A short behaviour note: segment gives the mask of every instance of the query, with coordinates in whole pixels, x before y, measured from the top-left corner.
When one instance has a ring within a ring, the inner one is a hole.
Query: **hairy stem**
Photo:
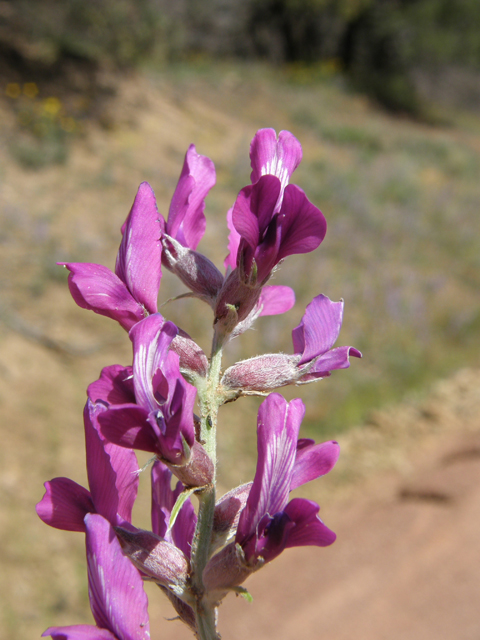
[[[204,597],[203,572],[211,554],[211,541],[215,504],[215,474],[211,485],[198,492],[199,504],[198,519],[192,547],[191,563],[192,567],[192,585],[196,598],[195,612],[198,636],[200,640],[217,640],[215,607],[205,601]],[[222,349],[213,347],[209,370],[205,386],[199,392],[199,400],[201,408],[201,422],[200,435],[202,443],[213,463],[216,473],[216,436],[217,418],[220,401],[218,391],[220,377]]]

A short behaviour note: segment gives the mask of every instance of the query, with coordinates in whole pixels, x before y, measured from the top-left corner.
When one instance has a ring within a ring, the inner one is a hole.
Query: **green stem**
[[[192,569],[192,587],[196,598],[195,613],[199,640],[217,640],[215,607],[204,600],[203,572],[211,554],[211,541],[215,504],[215,473],[212,484],[197,493],[199,500],[198,520],[192,547],[191,563]],[[201,423],[200,432],[202,444],[213,463],[216,473],[216,433],[218,409],[221,402],[219,398],[218,389],[220,377],[222,352],[221,347],[213,347],[208,376],[203,387],[199,391],[199,400],[201,408]]]

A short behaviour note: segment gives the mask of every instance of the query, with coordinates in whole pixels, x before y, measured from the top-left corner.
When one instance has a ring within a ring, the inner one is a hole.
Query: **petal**
[[[289,286],[264,286],[261,293],[258,304],[262,308],[258,316],[276,315],[284,313],[290,310],[295,305],[295,293]]]
[[[297,451],[290,487],[291,491],[304,484],[328,473],[335,465],[339,457],[340,449],[337,442],[331,441],[320,444],[316,444],[311,441],[305,440],[298,440]]]
[[[296,526],[290,530],[287,540],[286,548],[298,546],[328,546],[334,542],[336,538],[336,534],[327,527],[317,516],[320,508],[316,503],[302,498],[293,498],[286,507],[284,512],[294,521]]]
[[[145,640],[149,638],[148,600],[143,589],[142,578],[129,559],[123,555],[120,545],[110,524],[99,515],[88,514],[85,519],[90,604],[97,626],[108,629],[120,640]]]
[[[193,143],[187,151],[181,174],[171,202],[166,228],[166,232],[190,249],[195,249],[203,236],[206,226],[204,213],[205,203],[205,197],[216,182],[215,168],[213,163],[208,157],[198,154]]]
[[[152,466],[151,473],[152,501],[151,509],[152,531],[157,535],[170,541],[172,536],[167,536],[170,514],[175,502],[175,497],[171,485],[172,474],[169,468],[157,459]]]
[[[153,377],[157,370],[162,368],[166,359],[169,348],[178,331],[173,323],[165,321],[161,315],[157,313],[146,318],[135,326],[129,334],[133,344],[134,357],[133,362],[135,396],[138,404],[148,411],[157,411],[159,407],[154,395],[153,382]]]
[[[137,495],[139,478],[138,477],[139,468],[134,451],[105,441],[98,423],[98,416],[107,410],[103,405],[95,405],[88,400],[84,412],[86,447],[87,469],[89,484],[96,512],[103,516],[112,523],[117,524],[117,512],[121,519],[131,522],[132,509]]]
[[[157,437],[148,421],[149,413],[141,407],[133,405],[123,405],[113,406],[100,414],[98,418],[102,435],[110,442],[119,446],[131,449],[137,449],[154,453],[158,453],[158,442]]]
[[[253,187],[247,186],[240,191],[235,202],[232,212],[232,221],[234,228],[238,235],[246,241],[250,247],[255,248],[260,240],[260,234],[258,220],[255,214],[251,209],[251,195]]]
[[[36,506],[36,511],[39,517],[47,524],[58,529],[73,531],[85,531],[84,519],[86,514],[96,511],[90,494],[86,489],[70,479],[66,478],[55,478],[44,484],[46,491],[42,499]]]
[[[65,263],[64,265],[70,272],[68,282],[71,294],[78,306],[111,318],[119,322],[124,329],[128,330],[139,321],[144,318],[144,311],[141,305],[135,300],[124,282],[105,266],[88,263]]]
[[[197,522],[197,516],[193,505],[189,497],[182,506],[172,529],[172,536],[175,544],[184,554],[188,558],[190,558],[193,538]],[[184,488],[179,481],[177,484],[176,494],[180,494],[179,488]]]
[[[272,393],[260,406],[258,414],[257,441],[258,455],[257,467],[254,481],[245,508],[241,514],[236,539],[240,544],[255,532],[262,518],[267,514],[275,514],[283,510],[287,502],[290,489],[291,479],[296,453],[298,432],[305,410],[303,403],[299,398],[288,403],[280,394]]]
[[[41,637],[50,636],[55,640],[118,640],[116,636],[112,634],[109,630],[100,628],[92,625],[73,625],[75,626],[55,627],[49,627],[42,635]]]
[[[350,365],[349,357],[352,356],[359,358],[363,356],[356,348],[344,346],[333,349],[315,359],[314,362],[313,367],[309,369],[307,373],[299,378],[298,382],[301,383],[310,382],[320,378],[328,376],[331,370],[348,368]]]
[[[337,339],[341,328],[343,316],[343,301],[337,302],[333,302],[327,297],[321,294],[313,299],[307,306],[305,313],[300,324],[293,330],[292,335],[294,350],[295,354],[302,354],[299,366],[328,351],[333,345]]]
[[[228,249],[229,253],[224,261],[224,266],[228,273],[229,267],[232,271],[236,267],[237,255],[240,242],[241,236],[237,231],[233,223],[233,207],[228,210],[227,215],[227,225],[230,232],[228,239]]]
[[[163,218],[158,213],[154,192],[148,183],[143,182],[139,188],[130,212],[123,228],[123,235],[116,262],[115,273],[127,286],[134,299],[140,303],[150,313],[156,313],[159,287],[161,279],[161,245],[160,240],[164,230]]]
[[[289,182],[291,175],[301,162],[302,156],[302,149],[300,144],[293,134],[287,131],[281,131],[277,139],[276,132],[272,129],[262,129],[257,132],[252,141],[250,148],[250,156],[252,169],[251,178],[252,183],[257,182],[262,175],[269,174],[275,175],[280,180],[282,187],[282,193]]]
[[[168,530],[171,512],[178,496],[185,487],[179,481],[174,492],[171,487],[172,474],[169,468],[158,459],[152,466],[151,480],[152,484],[152,531],[169,542],[173,542],[189,559],[190,555],[192,539],[196,525],[197,517],[190,499],[186,500],[182,506],[174,524],[172,532]]]
[[[300,188],[294,185],[288,185],[285,189],[283,201],[279,217],[279,224],[281,228],[281,243],[278,255],[277,262],[289,255],[305,253],[312,251],[318,247],[325,237],[327,226],[326,221],[321,211],[310,202]]]
[[[135,398],[133,384],[133,371],[132,367],[124,367],[120,365],[112,365],[102,369],[99,379],[89,385],[87,395],[93,403],[103,402],[107,405],[124,404],[135,403]]]

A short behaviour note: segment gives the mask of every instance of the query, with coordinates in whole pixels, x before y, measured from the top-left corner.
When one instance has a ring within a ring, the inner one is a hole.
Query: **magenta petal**
[[[172,542],[171,533],[168,532],[170,514],[175,502],[175,497],[171,485],[172,474],[169,468],[157,459],[152,466],[151,473],[151,484],[152,498],[151,509],[152,531],[157,535],[165,539],[169,542]]]
[[[297,452],[291,480],[290,490],[292,491],[302,485],[326,474],[333,468],[339,458],[340,449],[337,442],[331,441],[320,444],[316,444],[311,441],[305,440],[299,440],[297,448]]]
[[[96,511],[90,494],[85,488],[68,478],[55,478],[44,484],[46,491],[42,499],[36,506],[36,511],[39,517],[48,525],[58,529],[73,531],[85,531],[84,519],[86,514]]]
[[[252,170],[251,177],[251,182],[253,183],[258,181],[262,175],[269,174],[275,175],[281,182],[283,191],[288,183],[291,176],[300,163],[302,158],[302,149],[300,144],[293,134],[287,131],[281,131],[277,139],[276,132],[272,129],[262,129],[257,132],[252,141],[250,148],[250,154]]]
[[[119,322],[127,331],[136,323],[144,317],[143,307],[133,297],[124,282],[108,268],[101,265],[89,263],[65,263],[66,268],[71,272],[68,281],[70,292],[78,306],[111,318]]]
[[[150,313],[155,313],[157,309],[157,300],[161,276],[161,245],[160,241],[164,228],[163,218],[158,213],[154,192],[148,183],[144,182],[140,186],[123,229],[123,236],[116,262],[115,273],[127,286],[133,297]]]
[[[152,529],[155,534],[173,543],[189,558],[191,551],[191,545],[196,524],[197,517],[190,499],[186,500],[181,508],[173,527],[173,531],[168,530],[170,515],[177,498],[185,486],[178,482],[175,490],[171,490],[171,482],[172,474],[169,468],[157,459],[152,468],[151,478],[152,486]]]
[[[305,410],[303,403],[300,399],[295,399],[289,403],[279,394],[272,392],[260,406],[258,414],[257,440],[258,456],[257,467],[253,484],[245,507],[241,514],[236,539],[240,542],[256,531],[258,525],[265,514],[273,515],[281,511],[287,503],[296,452],[298,432]]]
[[[193,505],[190,499],[187,499],[182,506],[173,527],[172,533],[174,543],[184,554],[188,558],[190,558],[193,538],[197,522],[197,516]],[[177,486],[181,484],[178,482]]]
[[[154,453],[158,453],[158,442],[155,434],[147,420],[149,415],[147,411],[137,405],[120,405],[111,407],[99,416],[100,429],[103,436],[110,442],[119,446],[133,449],[137,449]]]
[[[302,355],[299,366],[328,351],[336,341],[340,332],[343,316],[343,301],[333,302],[327,297],[322,294],[317,296],[308,304],[301,322],[292,332],[294,352]]]
[[[163,368],[170,346],[178,331],[173,323],[166,321],[158,312],[146,318],[135,326],[130,333],[130,337],[133,343],[134,356],[133,365],[135,395],[138,403],[148,411],[157,411],[159,406],[154,394],[153,383],[153,378],[157,370]]]
[[[328,546],[336,540],[336,534],[332,531],[318,518],[319,507],[315,502],[300,498],[294,498],[289,502],[284,511],[296,525],[289,533],[285,548],[289,548],[297,546],[308,546],[312,545],[321,547]]]
[[[110,630],[118,640],[145,640],[149,638],[148,602],[140,575],[128,558],[124,556],[114,531],[108,521],[98,515],[88,514],[85,519],[90,603],[93,615],[98,626]]]
[[[275,285],[273,286],[267,286],[263,287],[259,300],[258,305],[261,309],[259,316],[275,315],[284,313],[290,310],[295,305],[295,293],[289,286],[279,286]]]
[[[240,191],[235,202],[232,212],[232,222],[237,233],[254,249],[260,240],[260,234],[258,220],[256,215],[251,209],[251,200],[252,186],[247,186]]]
[[[349,357],[352,356],[360,358],[363,356],[356,348],[346,346],[333,349],[318,357],[315,361],[313,366],[306,375],[301,377],[299,381],[301,382],[305,382],[329,375],[329,372],[336,369],[348,368],[350,365]]]
[[[55,640],[124,640],[123,638],[119,639],[108,630],[91,625],[72,625],[74,626],[56,627],[49,627],[42,635],[42,637],[51,636]]]
[[[89,398],[93,403],[102,402],[107,405],[135,403],[135,398],[133,384],[133,371],[132,367],[124,367],[120,365],[112,365],[102,369],[99,379],[89,385],[87,393]]]
[[[104,441],[100,433],[98,422],[98,416],[107,410],[103,405],[95,405],[88,400],[84,412],[87,466],[89,485],[96,512],[103,516],[113,524],[117,524],[117,512],[122,520],[131,521],[132,508],[137,495],[138,487],[138,465],[135,453],[131,450]]]
[[[229,267],[232,271],[236,266],[237,257],[239,245],[241,240],[241,235],[237,231],[234,226],[232,217],[233,215],[233,208],[230,208],[227,213],[227,225],[230,232],[228,239],[228,249],[229,253],[224,261],[224,266],[227,271]]]
[[[181,174],[171,202],[166,228],[166,233],[173,237],[186,247],[195,250],[205,231],[206,223],[204,214],[205,202],[205,197],[216,182],[215,168],[213,163],[208,157],[198,154],[193,143],[187,151]]]
[[[281,243],[278,254],[277,262],[289,255],[305,253],[312,251],[318,247],[325,237],[327,226],[326,221],[321,211],[310,202],[300,188],[294,185],[288,185],[285,189],[283,201],[279,217],[279,223],[281,227]]]

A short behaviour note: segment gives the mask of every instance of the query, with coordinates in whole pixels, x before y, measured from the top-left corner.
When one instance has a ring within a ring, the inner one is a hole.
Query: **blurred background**
[[[347,488],[385,472],[410,473],[412,452],[423,442],[459,428],[475,432],[480,401],[478,394],[480,247],[480,3],[473,0],[165,0],[1,0],[0,9],[0,395],[2,446],[0,450],[0,563],[0,639],[17,640],[38,636],[48,625],[90,622],[82,536],[49,529],[36,518],[33,507],[41,497],[44,480],[66,475],[85,485],[82,413],[86,386],[109,364],[130,362],[129,338],[114,322],[77,308],[68,293],[66,272],[56,262],[86,261],[114,266],[122,226],[140,182],[147,179],[155,190],[160,210],[165,216],[190,142],[216,163],[217,184],[207,198],[207,232],[199,248],[220,266],[227,249],[226,214],[240,188],[249,183],[249,142],[260,127],[291,130],[301,141],[305,158],[292,179],[325,214],[329,227],[325,241],[314,254],[289,258],[275,276],[274,283],[292,285],[298,298],[294,309],[281,317],[259,319],[255,329],[228,345],[225,364],[264,352],[292,352],[291,329],[299,323],[306,305],[318,292],[346,302],[344,322],[338,345],[353,345],[364,353],[363,360],[321,382],[285,392],[288,399],[300,395],[308,406],[302,436],[318,439],[339,438],[345,455],[335,477],[312,488],[310,497],[331,503],[336,490],[341,501]],[[220,438],[220,481],[225,490],[252,477],[255,467],[256,399],[246,399],[224,408]],[[190,333],[208,352],[212,319],[201,301],[183,300],[162,307],[162,313]],[[159,303],[185,291],[167,272],[163,277]],[[137,524],[148,527],[148,478],[143,478],[145,496],[137,507]],[[478,638],[479,626],[459,635],[436,634],[436,638]],[[151,638],[167,638],[161,619]],[[157,617],[172,615],[166,606],[155,610]],[[370,629],[365,639],[384,638]],[[174,622],[176,638],[184,631]]]

